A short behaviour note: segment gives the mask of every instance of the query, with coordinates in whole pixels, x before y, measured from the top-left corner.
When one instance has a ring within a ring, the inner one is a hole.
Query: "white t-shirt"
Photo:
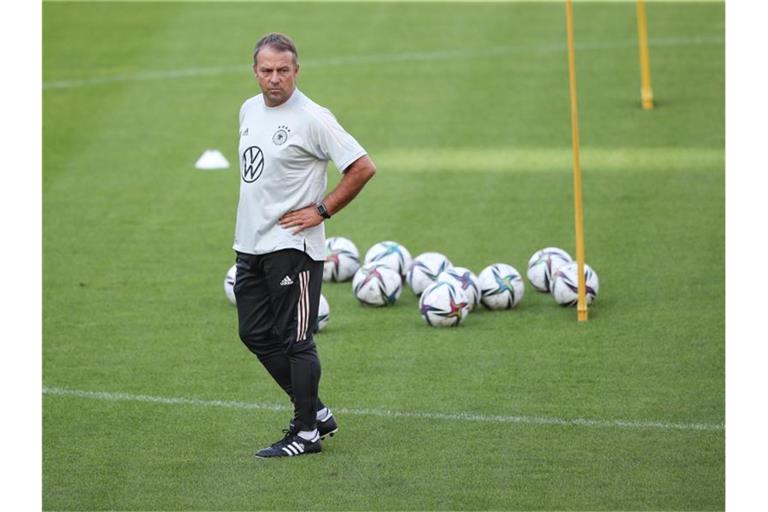
[[[296,88],[290,98],[278,107],[267,107],[261,94],[246,100],[240,110],[240,131],[239,148],[240,170],[240,191],[233,249],[239,252],[254,254],[264,254],[287,248],[294,248],[306,252],[312,259],[322,261],[325,257],[325,236],[324,223],[292,235],[290,229],[284,229],[278,223],[279,218],[290,211],[321,203],[327,184],[326,168],[330,159],[342,173],[352,163],[367,153],[357,141],[343,129],[329,110],[316,104]]]

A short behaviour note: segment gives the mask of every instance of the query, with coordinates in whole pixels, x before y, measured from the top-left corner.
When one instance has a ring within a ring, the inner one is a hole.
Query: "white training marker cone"
[[[214,149],[212,150],[206,150],[200,157],[195,164],[196,169],[206,170],[228,169],[230,164],[220,151]]]

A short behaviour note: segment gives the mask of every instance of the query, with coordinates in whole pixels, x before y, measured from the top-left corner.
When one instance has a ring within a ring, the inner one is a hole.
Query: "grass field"
[[[237,113],[242,101],[258,92],[247,65],[254,42],[269,30],[292,34],[300,49],[302,91],[331,110],[368,150],[380,171],[357,200],[327,223],[327,234],[350,237],[362,251],[380,240],[399,240],[414,254],[435,249],[477,272],[490,263],[506,262],[522,270],[533,251],[552,244],[574,252],[569,113],[563,6],[559,3],[423,4],[381,3],[191,3],[45,3],[43,9],[43,507],[48,510],[463,509],[715,510],[724,508],[724,325],[725,321],[724,4],[711,2],[648,4],[655,111],[640,110],[634,3],[577,3],[575,10],[587,261],[600,275],[601,289],[586,324],[529,286],[518,309],[505,312],[475,311],[458,330],[429,329],[419,317],[416,298],[406,290],[397,305],[382,310],[359,307],[347,283],[323,285],[332,310],[330,324],[317,338],[323,364],[322,397],[335,411],[341,430],[317,456],[271,461],[255,460],[253,451],[276,440],[291,415],[286,398],[237,338],[235,309],[225,299],[221,281],[234,258],[231,248],[239,179],[237,170],[198,172],[192,164],[206,148],[219,148],[236,165]]]

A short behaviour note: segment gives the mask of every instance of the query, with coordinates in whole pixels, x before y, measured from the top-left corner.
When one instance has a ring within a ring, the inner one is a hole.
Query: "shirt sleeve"
[[[239,113],[238,120],[239,118],[239,126],[242,126],[245,114],[245,109],[248,102],[248,100],[244,101],[240,108]]]
[[[368,153],[354,137],[344,130],[330,111],[326,109],[320,109],[311,112],[311,118],[308,141],[309,149],[317,158],[333,161],[338,170],[342,172],[355,161]]]

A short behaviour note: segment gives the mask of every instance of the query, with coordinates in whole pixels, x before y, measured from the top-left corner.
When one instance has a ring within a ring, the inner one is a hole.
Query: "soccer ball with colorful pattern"
[[[453,266],[445,255],[435,252],[427,252],[419,255],[415,258],[407,274],[406,279],[409,286],[415,295],[420,295],[428,286],[436,281],[439,274],[449,268]]]
[[[402,245],[393,241],[384,241],[374,245],[365,253],[364,263],[380,263],[394,270],[400,274],[404,279],[412,263],[412,258],[410,252]]]
[[[518,271],[513,267],[507,264],[501,263],[497,263],[488,266],[482,270],[478,277],[482,296],[481,301],[488,309],[495,310],[510,309],[516,306],[521,300],[524,294],[524,283]]]
[[[578,265],[576,261],[560,266],[553,276],[552,290],[551,293],[557,303],[564,307],[576,305],[578,300]],[[584,268],[586,291],[585,297],[587,304],[591,304],[598,294],[599,288],[599,280],[597,274],[589,265],[585,264]]]
[[[366,305],[379,307],[394,304],[400,296],[402,288],[402,281],[400,275],[395,271],[383,265],[372,263],[361,266],[353,277],[352,286],[353,293],[360,303]]]
[[[322,330],[328,323],[330,319],[330,309],[329,304],[325,296],[321,293],[319,301],[318,312],[317,321],[318,319],[318,325],[316,331]]]
[[[481,293],[477,276],[469,269],[462,267],[450,267],[437,276],[437,281],[446,281],[460,287],[464,292],[467,297],[470,311],[480,304]]]
[[[330,281],[346,281],[350,279],[360,267],[359,258],[359,252],[355,244],[349,239],[342,237],[328,237],[325,245],[326,251],[323,273],[323,280],[327,282]]]
[[[469,300],[460,286],[448,281],[437,281],[426,288],[419,299],[419,309],[422,317],[428,325],[435,327],[456,327],[469,315]]]
[[[559,267],[574,260],[565,250],[555,247],[548,247],[537,251],[533,254],[529,260],[527,268],[527,277],[532,286],[537,290],[541,292],[550,292],[551,289],[552,277]]]
[[[235,283],[236,275],[236,265],[233,265],[228,271],[225,277],[224,282],[224,288],[225,294],[228,300],[234,305],[236,305],[236,300],[233,288]]]

